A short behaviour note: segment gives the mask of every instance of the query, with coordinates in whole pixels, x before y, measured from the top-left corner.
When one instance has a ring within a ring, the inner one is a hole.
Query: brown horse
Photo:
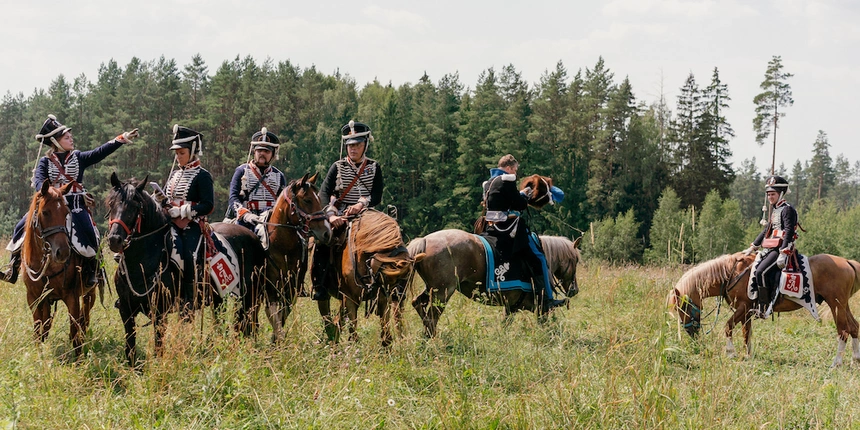
[[[540,209],[549,204],[555,204],[550,191],[553,185],[553,180],[549,177],[534,174],[523,178],[520,183],[519,188],[521,191],[528,188],[532,190],[531,196],[528,201],[529,206]],[[484,232],[488,225],[485,218],[486,208],[484,206],[482,213],[474,223],[473,230],[474,234],[480,234]]]
[[[331,341],[337,342],[345,319],[349,320],[350,340],[357,340],[357,310],[362,301],[370,301],[381,321],[381,337],[383,346],[389,346],[393,339],[391,328],[392,321],[400,328],[401,309],[404,298],[405,279],[411,272],[413,264],[421,260],[423,255],[410,256],[406,249],[396,220],[381,212],[370,209],[361,213],[349,223],[341,243],[332,245],[333,253],[332,264],[337,273],[337,284],[333,285],[330,281],[332,277],[326,277],[326,286],[330,296],[339,297],[341,301],[339,318],[331,317],[330,299],[318,300],[318,307],[324,322],[326,333]]]
[[[309,236],[313,236],[315,240],[327,243],[331,237],[331,227],[322,210],[315,183],[319,175],[315,174],[309,178],[307,173],[300,180],[291,182],[278,197],[267,224],[267,231],[269,238],[268,260],[266,268],[266,296],[267,302],[266,313],[273,327],[273,342],[280,342],[284,336],[283,329],[285,322],[291,311],[306,274]]]
[[[433,337],[437,334],[436,325],[454,291],[459,291],[468,298],[489,305],[505,307],[506,319],[521,309],[541,313],[541,307],[536,305],[533,293],[516,290],[488,293],[486,285],[486,259],[483,245],[477,236],[461,230],[451,229],[436,232],[409,242],[408,249],[412,255],[423,253],[427,256],[414,267],[425,283],[425,290],[413,300],[412,304],[420,316],[425,327],[425,335]],[[553,288],[572,298],[579,291],[576,279],[576,268],[581,257],[579,249],[580,237],[573,241],[563,237],[540,236],[550,273],[555,279]]]
[[[90,320],[90,313],[95,301],[96,287],[86,288],[80,269],[83,263],[83,258],[72,250],[66,226],[70,211],[66,204],[65,195],[73,184],[68,184],[60,189],[52,187],[49,180],[45,180],[39,191],[34,195],[28,214],[28,219],[25,229],[21,260],[25,270],[24,282],[27,288],[27,300],[33,315],[34,325],[34,334],[37,341],[42,342],[47,338],[53,319],[51,312],[51,305],[58,301],[63,301],[68,309],[70,320],[70,338],[76,358],[81,354],[85,334]]]
[[[750,339],[752,327],[752,316],[750,312],[755,302],[749,298],[747,290],[751,266],[756,256],[740,253],[721,256],[693,267],[682,276],[669,296],[669,302],[678,312],[679,321],[690,336],[696,336],[700,327],[701,309],[704,298],[722,296],[735,311],[726,323],[725,332],[727,339],[726,353],[731,357],[736,354],[731,335],[736,324],[743,323],[743,333],[747,354],[751,353]],[[837,353],[831,366],[841,365],[847,340],[851,336],[854,360],[860,361],[860,344],[858,340],[858,325],[849,307],[849,300],[860,288],[860,262],[826,254],[819,254],[809,257],[817,303],[825,302],[829,305],[836,324],[838,340]],[[784,299],[776,302],[773,312],[788,312],[803,308],[793,301]]]

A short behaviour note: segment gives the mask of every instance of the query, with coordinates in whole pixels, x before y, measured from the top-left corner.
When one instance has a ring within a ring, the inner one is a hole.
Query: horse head
[[[541,236],[541,241],[551,274],[559,281],[555,286],[559,288],[568,297],[573,297],[578,294],[579,290],[576,274],[578,264],[581,259],[580,247],[581,237],[572,241],[565,237],[555,236]]]
[[[742,251],[738,253],[720,256],[708,261],[698,264],[686,272],[677,283],[667,298],[667,305],[675,309],[680,324],[691,337],[695,337],[701,327],[701,316],[703,299],[709,297],[727,295],[729,291],[739,291],[746,295],[745,286],[738,287],[738,283],[743,276],[746,268],[750,266],[755,258],[755,255],[745,255]]]
[[[26,241],[24,252],[26,256],[35,251],[32,246],[39,246],[44,250],[46,257],[56,263],[65,263],[71,255],[71,246],[68,234],[67,223],[70,212],[66,202],[65,195],[71,190],[72,182],[60,188],[51,187],[51,180],[45,180],[41,188],[34,196],[30,210],[30,221],[26,227],[31,240]],[[36,244],[32,239],[38,239],[42,244]]]
[[[109,220],[108,241],[109,248],[114,252],[121,253],[130,243],[135,234],[144,233],[144,222],[152,218],[158,218],[155,214],[160,214],[156,207],[153,199],[145,192],[144,188],[148,180],[148,174],[142,181],[138,182],[131,180],[127,183],[121,182],[114,171],[110,177],[112,188],[106,200]]]
[[[291,182],[279,197],[279,203],[282,201],[289,205],[287,215],[288,225],[294,227],[303,235],[311,234],[319,242],[328,243],[332,236],[332,231],[318,194],[318,190],[315,184],[318,177],[316,173],[310,177],[307,172],[301,179]],[[285,208],[276,207],[274,211],[279,219]]]
[[[551,193],[551,189],[553,185],[552,178],[535,174],[526,177],[521,181],[519,189],[522,191],[527,188],[533,190],[528,202],[529,205],[539,209],[548,204],[554,204]]]

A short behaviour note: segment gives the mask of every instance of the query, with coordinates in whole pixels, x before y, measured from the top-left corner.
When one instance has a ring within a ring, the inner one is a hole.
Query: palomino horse
[[[108,241],[111,250],[121,255],[114,279],[118,297],[117,305],[125,328],[125,353],[130,365],[134,366],[136,357],[136,331],[135,316],[140,313],[149,316],[155,329],[154,343],[156,354],[161,354],[167,313],[176,308],[172,305],[179,298],[180,276],[179,268],[170,261],[173,248],[170,218],[143,188],[148,181],[121,183],[114,172],[111,176],[112,189],[106,200],[110,222]],[[234,224],[214,223],[211,229],[226,238],[239,257],[240,298],[241,304],[237,306],[235,328],[248,336],[257,326],[256,317],[264,281],[262,273],[265,254],[258,239],[250,230]],[[222,297],[213,291],[210,295],[215,308],[223,302]]]
[[[309,236],[313,236],[315,240],[326,243],[331,239],[331,229],[320,202],[315,185],[318,174],[309,177],[306,173],[300,180],[291,182],[278,197],[266,226],[269,238],[268,261],[266,268],[266,295],[267,303],[266,312],[273,328],[273,342],[280,342],[284,336],[283,329],[285,322],[291,311],[306,274]]]
[[[427,337],[436,336],[438,321],[452,295],[457,291],[469,298],[488,305],[504,306],[506,318],[521,309],[541,313],[541,308],[535,304],[534,293],[515,290],[488,293],[486,283],[486,260],[484,246],[477,236],[461,230],[451,229],[438,231],[411,241],[408,246],[411,255],[425,253],[426,257],[414,267],[425,283],[425,290],[413,300],[412,304],[422,319]],[[571,297],[578,293],[576,270],[580,257],[579,245],[581,237],[572,242],[568,238],[553,236],[540,236],[549,269],[555,280],[553,288]]]
[[[330,299],[318,300],[318,307],[324,322],[326,333],[331,341],[337,342],[345,318],[349,320],[350,341],[357,339],[357,313],[360,303],[365,300],[372,301],[381,322],[381,337],[383,346],[388,346],[392,343],[391,322],[400,327],[401,309],[405,295],[402,287],[411,271],[414,263],[422,259],[423,255],[410,256],[406,249],[396,220],[381,212],[370,209],[362,212],[350,222],[343,237],[344,243],[332,245],[333,255],[331,262],[337,273],[337,284],[332,283],[332,276],[326,276],[325,285],[330,295],[341,299],[340,313],[337,319],[332,318]]]
[[[747,354],[751,353],[750,339],[752,327],[752,316],[750,312],[755,304],[749,297],[747,290],[751,266],[756,256],[739,253],[724,255],[698,265],[686,272],[677,283],[669,296],[669,304],[674,306],[678,313],[679,321],[690,336],[696,336],[700,327],[701,309],[704,298],[722,296],[735,311],[726,323],[725,332],[727,339],[726,353],[732,358],[736,353],[732,340],[733,329],[737,323],[743,323],[743,333]],[[819,254],[809,257],[817,304],[823,301],[829,305],[835,321],[838,340],[837,353],[831,366],[841,365],[847,340],[851,336],[854,360],[860,361],[860,344],[858,340],[858,325],[849,307],[849,300],[860,288],[860,262],[826,254]],[[787,312],[803,308],[792,300],[782,299],[776,303],[773,312]]]
[[[50,181],[46,180],[39,191],[35,193],[28,214],[28,219],[25,229],[21,260],[25,270],[24,282],[27,288],[27,300],[33,315],[34,325],[34,334],[37,341],[43,342],[47,337],[52,324],[51,305],[58,301],[63,301],[68,309],[70,320],[70,337],[76,358],[81,354],[85,334],[90,320],[90,313],[95,301],[95,287],[86,287],[79,268],[83,265],[83,258],[72,250],[66,226],[70,211],[66,204],[65,196],[72,184],[68,184],[60,189],[52,187]]]

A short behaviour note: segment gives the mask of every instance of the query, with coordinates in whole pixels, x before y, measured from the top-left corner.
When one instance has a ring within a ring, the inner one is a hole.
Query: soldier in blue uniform
[[[180,295],[182,310],[185,316],[195,307],[194,294],[199,267],[202,263],[205,252],[202,235],[202,226],[206,221],[206,216],[212,212],[214,207],[214,198],[213,181],[209,172],[202,167],[199,157],[202,153],[202,134],[189,128],[175,125],[173,129],[174,135],[170,149],[175,153],[175,165],[178,164],[178,168],[172,171],[168,178],[164,191],[169,202],[168,213],[172,220],[176,248],[179,252],[183,261],[183,266]]]
[[[236,218],[236,223],[254,231],[267,214],[274,206],[279,195],[286,186],[286,180],[284,174],[270,163],[278,159],[279,138],[264,127],[260,131],[255,133],[251,139],[249,161],[237,167],[231,180],[227,218]]]
[[[798,224],[798,216],[796,210],[785,200],[785,196],[789,191],[789,184],[784,178],[775,175],[768,178],[766,182],[766,194],[772,210],[770,219],[763,230],[744,253],[749,256],[760,247],[761,258],[754,275],[758,287],[757,306],[756,314],[760,317],[764,318],[768,316],[772,309],[768,307],[772,300],[775,286],[766,284],[767,274],[784,268],[789,257],[795,249],[796,231]]]
[[[488,224],[485,234],[497,238],[497,247],[514,259],[522,259],[527,262],[531,270],[536,300],[542,307],[543,312],[547,312],[551,309],[565,304],[566,300],[554,300],[544,256],[539,248],[531,246],[529,240],[530,233],[527,225],[521,219],[521,212],[527,208],[531,190],[517,191],[516,174],[518,170],[518,162],[510,153],[499,159],[498,168],[490,169],[490,179],[483,184],[485,205],[487,210],[486,217]]]
[[[89,208],[94,199],[87,192],[83,184],[85,170],[114,152],[125,143],[131,143],[138,135],[138,128],[122,133],[115,138],[89,151],[82,151],[75,149],[75,143],[70,128],[58,122],[54,115],[48,115],[35,139],[49,148],[45,156],[40,158],[34,170],[31,184],[36,190],[40,189],[45,180],[50,180],[52,186],[61,187],[69,183],[74,183],[66,198],[71,214],[71,230],[69,234],[73,249],[87,260],[81,268],[87,287],[94,286],[98,281],[99,233],[92,218]],[[12,253],[11,266],[6,272],[0,272],[0,279],[12,283],[17,282],[21,260],[21,248],[27,214],[15,226],[12,239],[7,248]]]
[[[366,209],[374,207],[381,202],[383,190],[383,176],[381,166],[374,160],[366,157],[366,152],[373,139],[370,127],[363,123],[351,121],[341,129],[341,148],[346,147],[347,156],[332,164],[321,186],[320,193],[320,201],[329,204],[325,209],[335,235],[344,232],[343,227],[349,218]],[[331,247],[317,242],[315,246],[311,275],[313,286],[313,300],[322,300],[328,297],[324,284],[325,276],[330,265]]]

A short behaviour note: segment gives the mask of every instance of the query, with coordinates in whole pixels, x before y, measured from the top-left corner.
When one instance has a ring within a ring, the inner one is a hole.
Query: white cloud
[[[757,16],[759,11],[745,3],[732,0],[727,1],[723,0],[719,1],[709,0],[702,1],[668,0],[614,0],[604,5],[603,14],[609,17],[634,16],[650,15],[654,18],[662,17],[696,19],[711,18],[717,16],[721,19],[730,19],[744,17]]]
[[[375,5],[371,5],[361,10],[362,15],[370,19],[381,23],[388,27],[399,28],[408,28],[422,33],[430,27],[428,22],[420,15],[404,10],[400,10],[386,9]]]

